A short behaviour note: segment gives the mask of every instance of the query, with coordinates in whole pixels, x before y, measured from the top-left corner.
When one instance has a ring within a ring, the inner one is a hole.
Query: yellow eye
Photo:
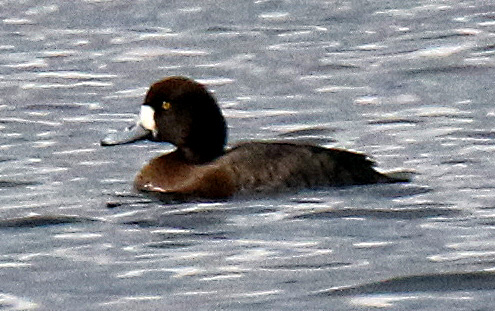
[[[168,102],[164,101],[162,104],[162,108],[165,110],[167,110],[171,108],[171,104]]]

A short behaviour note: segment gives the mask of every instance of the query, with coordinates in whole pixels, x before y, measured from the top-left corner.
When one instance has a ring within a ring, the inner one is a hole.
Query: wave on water
[[[450,216],[453,214],[458,214],[458,211],[441,208],[423,208],[387,209],[346,208],[306,213],[293,217],[296,219],[317,219],[340,218],[359,217],[379,219],[409,219],[407,220],[435,217]]]
[[[491,290],[495,289],[495,272],[481,271],[473,272],[460,272],[416,275],[392,278],[380,281],[351,286],[336,287],[320,291],[316,293],[317,295],[336,296],[371,295],[372,294],[400,293],[421,292],[442,292],[465,291]]]
[[[29,215],[31,216],[9,218],[5,219],[0,219],[0,229],[5,228],[31,228],[49,226],[65,224],[71,224],[78,223],[91,222],[96,221],[96,219],[86,218],[78,216],[64,215]]]

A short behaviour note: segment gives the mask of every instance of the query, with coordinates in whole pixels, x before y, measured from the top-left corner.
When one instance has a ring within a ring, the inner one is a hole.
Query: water
[[[0,310],[299,310],[303,309],[366,310],[373,308],[400,310],[487,310],[494,305],[493,293],[495,285],[494,136],[495,6],[488,1],[305,1],[175,1],[160,3],[149,1],[24,1],[0,1],[0,232]],[[381,170],[412,169],[418,173],[412,183],[304,191],[269,197],[230,200],[225,202],[166,204],[132,191],[133,176],[147,160],[173,148],[164,144],[146,143],[108,148],[99,147],[99,140],[113,130],[120,129],[132,122],[149,84],[169,75],[185,75],[202,81],[215,93],[229,123],[229,142],[256,139],[309,140],[319,144],[357,150],[371,155]]]

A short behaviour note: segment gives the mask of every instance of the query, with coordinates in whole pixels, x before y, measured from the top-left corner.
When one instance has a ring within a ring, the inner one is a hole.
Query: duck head
[[[124,131],[109,135],[100,142],[102,146],[119,145],[145,139],[162,142],[167,142],[176,146],[178,151],[185,160],[194,163],[205,163],[211,161],[224,153],[224,147],[226,143],[227,129],[225,120],[212,94],[200,83],[184,77],[170,77],[153,84],[148,91],[142,105],[137,123]]]

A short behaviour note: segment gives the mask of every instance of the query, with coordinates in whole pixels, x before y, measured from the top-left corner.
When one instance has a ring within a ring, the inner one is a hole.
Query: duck
[[[115,146],[145,140],[169,143],[175,146],[175,150],[157,157],[148,162],[135,177],[134,188],[139,191],[166,194],[182,198],[211,199],[226,199],[238,195],[263,194],[329,187],[337,187],[384,183],[408,182],[410,177],[399,173],[381,173],[374,168],[374,162],[364,154],[337,148],[330,148],[304,143],[280,141],[252,141],[240,143],[227,149],[227,123],[215,98],[204,85],[190,78],[179,76],[172,76],[153,83],[147,92],[136,123],[124,130],[108,135],[100,141],[102,146]]]

